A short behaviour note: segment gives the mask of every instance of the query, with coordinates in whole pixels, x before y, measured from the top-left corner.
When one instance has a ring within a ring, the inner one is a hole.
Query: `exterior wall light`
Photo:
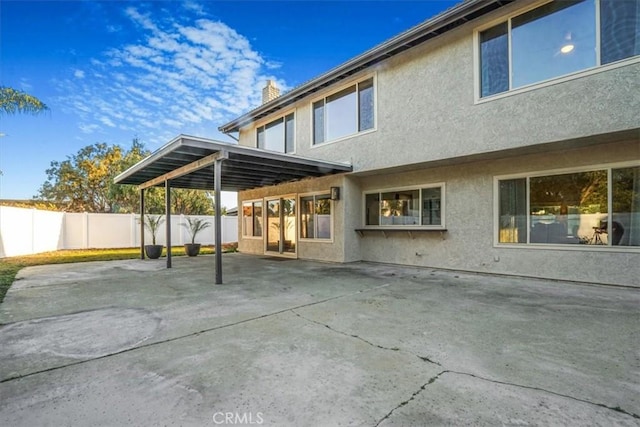
[[[334,201],[340,200],[340,187],[331,187],[330,190],[330,199]]]

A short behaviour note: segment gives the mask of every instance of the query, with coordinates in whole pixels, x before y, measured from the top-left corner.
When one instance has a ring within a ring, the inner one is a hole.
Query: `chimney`
[[[265,88],[263,88],[262,95],[262,104],[264,104],[280,96],[280,91],[276,86],[273,80],[267,80],[267,84]]]

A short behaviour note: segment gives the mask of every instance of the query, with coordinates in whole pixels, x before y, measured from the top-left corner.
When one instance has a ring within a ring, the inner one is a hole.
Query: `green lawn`
[[[120,248],[118,249],[97,249],[75,250],[63,250],[23,256],[4,258],[0,259],[0,303],[2,302],[6,293],[10,287],[20,269],[25,267],[50,264],[73,263],[79,262],[135,259],[140,257],[140,248]],[[184,248],[180,246],[172,247],[172,256],[185,256]],[[202,246],[200,254],[212,254],[216,252],[212,246]],[[223,245],[223,252],[232,252],[236,251],[236,244]],[[162,255],[166,257],[166,247]]]

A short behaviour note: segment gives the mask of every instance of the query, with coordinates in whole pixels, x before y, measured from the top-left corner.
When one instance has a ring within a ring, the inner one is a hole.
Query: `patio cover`
[[[141,161],[115,177],[114,183],[136,185],[140,190],[140,212],[144,214],[144,189],[156,186],[165,186],[166,208],[167,248],[171,248],[170,209],[170,188],[214,190],[216,207],[221,206],[220,191],[238,191],[267,186],[306,178],[353,171],[351,165],[324,161],[248,147],[212,140],[184,135],[180,135]],[[221,222],[220,211],[216,208],[215,221],[216,271],[216,284],[222,283],[221,257]],[[141,223],[141,258],[144,258],[144,225]],[[167,268],[171,268],[171,253],[167,250]]]

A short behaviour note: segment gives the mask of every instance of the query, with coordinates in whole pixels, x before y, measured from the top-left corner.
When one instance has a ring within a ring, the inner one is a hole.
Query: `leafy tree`
[[[24,92],[8,87],[0,86],[0,113],[11,114],[20,113],[37,114],[49,110],[49,107],[37,98]]]
[[[114,212],[117,203],[111,196],[110,192],[113,179],[121,170],[123,155],[120,146],[109,146],[104,143],[98,143],[83,148],[76,154],[61,162],[53,161],[50,168],[46,170],[47,180],[39,190],[41,199],[52,201],[62,204],[67,211],[85,212]]]
[[[108,145],[104,143],[97,143],[80,149],[77,154],[70,156],[64,162],[53,161],[47,172],[47,180],[41,187],[37,198],[60,206],[60,210],[72,212],[111,212],[130,213],[139,211],[139,190],[134,186],[113,184],[114,177],[151,154],[136,137],[128,151],[117,145]],[[214,212],[212,202],[203,191],[194,190],[172,189],[172,213],[190,215],[208,215]],[[164,187],[156,187],[145,190],[145,213],[162,214],[165,210]]]

